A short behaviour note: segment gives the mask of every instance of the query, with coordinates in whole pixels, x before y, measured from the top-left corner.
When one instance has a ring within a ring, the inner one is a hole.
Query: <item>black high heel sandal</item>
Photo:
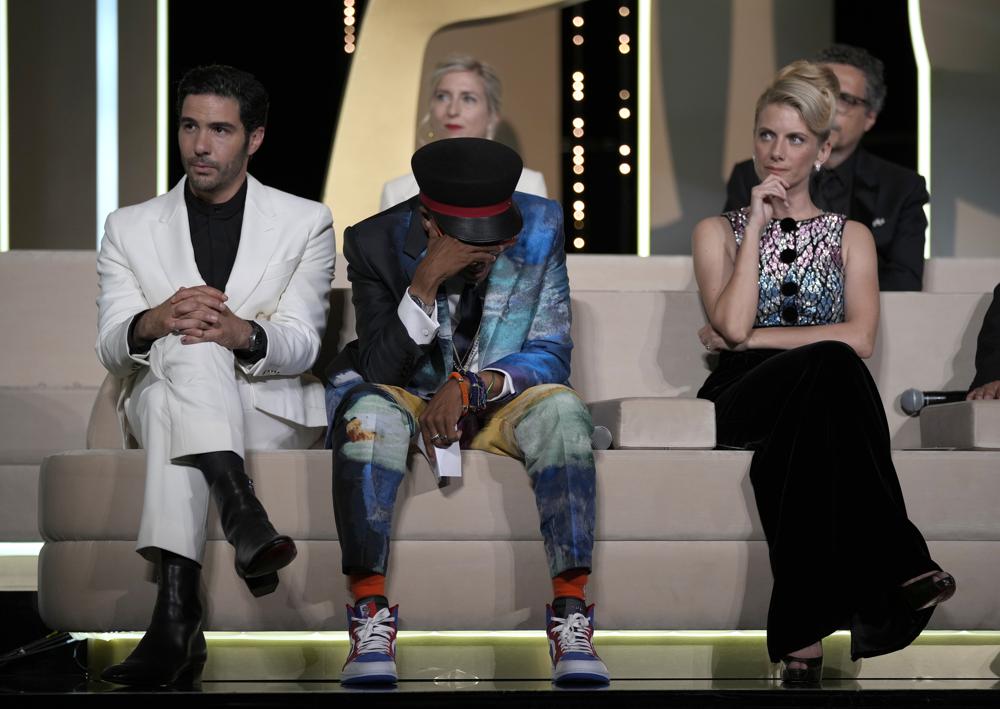
[[[956,591],[956,583],[954,577],[947,572],[939,571],[901,587],[902,594],[912,609],[918,611],[933,607],[950,599]]]
[[[821,687],[823,656],[808,658],[803,658],[789,655],[782,658],[781,678],[783,685],[791,687]],[[806,667],[794,668],[788,667],[792,662],[801,663]]]

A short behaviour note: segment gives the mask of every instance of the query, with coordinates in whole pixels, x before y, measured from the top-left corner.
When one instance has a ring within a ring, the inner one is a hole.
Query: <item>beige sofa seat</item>
[[[598,452],[598,539],[590,595],[600,603],[602,628],[730,629],[763,627],[769,590],[767,553],[747,480],[748,453],[692,449],[714,444],[712,404],[694,399],[712,364],[695,335],[705,320],[695,291],[666,289],[660,272],[637,279],[627,269],[681,266],[674,275],[683,280],[683,262],[576,262],[573,256],[573,385],[593,409],[595,419],[612,429],[619,450]],[[26,476],[10,488],[5,482],[35,464],[0,464],[0,480],[13,494],[0,497],[0,518],[39,526],[45,543],[39,562],[39,601],[43,617],[52,628],[86,631],[145,628],[154,590],[146,563],[134,551],[143,488],[143,451],[124,450],[114,410],[115,382],[109,380],[97,396],[104,374],[93,356],[94,253],[0,256],[0,290],[59,280],[62,292],[30,315],[38,322],[68,321],[64,327],[34,331],[0,381],[2,412],[13,428],[22,424],[14,407],[39,410],[21,402],[44,400],[45,416],[22,417],[58,426],[70,437],[56,444],[70,451],[46,457],[38,491],[39,517],[35,520]],[[440,489],[422,459],[414,459],[397,509],[389,590],[403,601],[405,628],[475,629],[538,628],[550,588],[534,503],[522,465],[513,460],[467,451],[464,480]],[[250,452],[248,467],[278,527],[296,537],[301,555],[282,575],[278,593],[254,600],[232,570],[232,553],[211,513],[204,580],[210,628],[227,630],[341,629],[346,594],[330,500],[331,455],[328,451]],[[1000,548],[994,502],[1000,498],[1000,453],[991,451],[943,452],[897,450],[895,455],[910,514],[925,533],[936,559],[959,577],[960,593],[934,615],[933,628],[1000,629],[995,593]],[[898,396],[905,388],[960,389],[971,379],[975,338],[990,295],[985,292],[937,294],[883,293],[879,346],[868,365],[882,393],[895,449],[919,447],[921,423],[898,410]],[[354,337],[354,314],[345,280],[331,294],[333,313],[324,358]],[[30,436],[15,429],[2,443],[10,460],[26,461],[54,451],[21,446]],[[441,586],[440,579],[462,573],[461,595]],[[53,355],[43,377],[33,366]],[[643,578],[643,584],[622,584],[624,578]],[[612,278],[629,285],[611,291]],[[88,416],[87,398],[97,399]]]
[[[766,546],[747,477],[751,455],[745,451],[597,451],[598,489],[595,566],[589,594],[600,603],[602,627],[625,629],[724,629],[764,627],[770,583]],[[463,479],[440,489],[422,458],[414,458],[402,487],[394,526],[389,591],[402,602],[407,629],[522,629],[542,627],[543,606],[550,589],[533,496],[525,473],[518,461],[480,452],[465,452]],[[154,589],[144,562],[134,551],[143,481],[143,451],[93,452],[50,456],[43,466],[40,519],[46,542],[40,560],[40,610],[49,625],[69,630],[144,629]],[[278,593],[255,600],[233,574],[231,550],[212,511],[204,576],[209,628],[221,630],[297,630],[342,629],[342,608],[347,599],[330,499],[331,458],[328,451],[251,452],[247,466],[276,526],[299,541],[301,555],[282,575]],[[997,453],[896,452],[895,458],[911,517],[927,537],[937,560],[960,579],[961,594],[935,614],[933,628],[1000,628],[1000,613],[989,582],[1000,559],[1000,521],[992,502],[1000,497]],[[463,580],[456,589],[441,585],[440,578],[460,573]],[[641,584],[620,582],[639,577]]]
[[[978,400],[928,406],[921,410],[919,417],[922,445],[926,448],[935,448],[969,450],[1000,450],[1000,400]]]
[[[567,254],[567,266],[572,288],[576,290],[664,290],[697,291],[692,258],[686,255],[637,257],[624,255]],[[922,291],[926,293],[990,293],[1000,281],[1000,258],[973,258],[935,257],[925,260]]]
[[[83,446],[92,403],[104,373],[94,354],[97,285],[95,276],[96,254],[92,252],[13,251],[0,254],[0,295],[8,306],[0,309],[0,331],[8,334],[3,343],[3,365],[0,369],[0,542],[27,542],[40,540],[36,515],[39,466],[46,455]]]

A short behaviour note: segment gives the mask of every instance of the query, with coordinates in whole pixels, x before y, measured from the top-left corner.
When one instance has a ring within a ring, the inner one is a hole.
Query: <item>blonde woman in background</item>
[[[495,71],[490,65],[469,56],[458,55],[450,57],[437,65],[432,75],[430,84],[432,88],[428,112],[421,122],[420,145],[444,138],[469,137],[493,139],[501,118],[502,85]],[[380,210],[385,210],[416,195],[419,190],[413,174],[407,173],[384,184],[380,202]],[[515,190],[547,198],[547,192],[543,174],[525,167]]]

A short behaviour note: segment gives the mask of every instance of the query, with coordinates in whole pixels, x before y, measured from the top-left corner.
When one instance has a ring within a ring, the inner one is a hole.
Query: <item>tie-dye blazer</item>
[[[427,240],[414,198],[345,230],[344,249],[352,291],[358,339],[346,347],[326,370],[328,414],[332,416],[341,396],[361,378],[368,382],[400,386],[424,398],[429,398],[444,384],[451,369],[452,328],[444,292],[438,294],[437,311],[440,327],[437,338],[424,347],[416,344],[409,336],[396,311],[420,261],[425,256]],[[479,368],[498,368],[510,374],[516,393],[543,382],[567,384],[570,374],[571,336],[570,294],[566,268],[561,207],[554,201],[518,192],[513,197],[523,216],[523,228],[516,244],[500,256],[489,274],[480,331]]]

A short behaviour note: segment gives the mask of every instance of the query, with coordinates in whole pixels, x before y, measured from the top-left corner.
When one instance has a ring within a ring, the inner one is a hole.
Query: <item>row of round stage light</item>
[[[585,172],[585,146],[581,143],[575,143],[572,147],[572,171],[577,178],[572,185],[572,189],[577,197],[573,203],[573,225],[575,230],[581,230],[585,227],[586,211],[586,204],[582,196],[586,189],[583,176]],[[584,72],[577,70],[572,73],[572,98],[575,103],[581,103],[584,99]],[[583,30],[585,22],[583,15],[575,15],[571,21],[575,31],[571,40],[575,46],[582,46],[585,41]],[[622,160],[619,165],[619,171],[622,176],[629,175],[632,169],[628,159],[632,152],[631,145],[623,144],[618,147]],[[630,97],[630,92],[626,89],[620,89],[619,98],[623,103],[617,112],[622,121],[631,119],[631,111],[625,103]],[[575,116],[571,122],[572,127],[571,132],[575,139],[583,141],[585,124],[583,117]],[[624,55],[631,51],[631,37],[625,32],[618,36],[618,52]],[[578,233],[573,239],[572,243],[575,249],[580,250],[586,246],[586,240]],[[621,17],[628,17],[630,13],[629,7],[621,6],[618,12]]]
[[[343,51],[348,54],[354,53],[356,46],[356,15],[355,0],[343,0],[344,30],[344,42]]]

